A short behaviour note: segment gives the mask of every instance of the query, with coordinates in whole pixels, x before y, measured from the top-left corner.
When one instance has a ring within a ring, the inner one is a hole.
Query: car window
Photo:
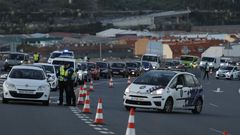
[[[188,87],[195,87],[195,83],[192,76],[190,75],[184,75],[185,79],[185,86]]]
[[[177,84],[175,85],[181,85],[185,86],[184,76],[183,75],[179,75],[177,78]]]
[[[44,80],[45,78],[43,71],[39,70],[31,69],[13,69],[10,73],[9,77],[11,78],[18,79],[29,79],[40,80]]]
[[[178,77],[175,77],[172,81],[169,87],[173,89],[175,89],[177,85],[177,83]]]
[[[198,79],[194,76],[192,76],[195,83],[195,86],[200,86],[200,83]]]

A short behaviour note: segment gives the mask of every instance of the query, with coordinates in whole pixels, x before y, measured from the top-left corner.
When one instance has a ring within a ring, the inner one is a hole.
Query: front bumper
[[[165,102],[163,97],[162,99],[162,95],[153,95],[147,94],[149,95],[143,94],[139,94],[125,93],[123,97],[124,101],[124,106],[134,107],[139,108],[147,108],[158,109],[162,109],[164,108],[164,104]]]

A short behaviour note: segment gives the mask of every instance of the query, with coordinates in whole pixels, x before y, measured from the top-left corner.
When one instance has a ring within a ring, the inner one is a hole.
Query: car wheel
[[[8,100],[7,99],[3,97],[2,100],[3,105],[4,104],[8,103]]]
[[[49,100],[45,101],[43,101],[43,105],[48,106],[49,104]]]
[[[198,100],[196,102],[194,109],[192,111],[193,114],[197,114],[201,113],[203,105],[203,103],[202,99],[198,98]]]
[[[219,79],[219,77],[216,77],[216,79]]]
[[[166,102],[165,101],[165,105],[163,111],[167,113],[171,113],[173,109],[173,99],[172,98],[168,98]]]

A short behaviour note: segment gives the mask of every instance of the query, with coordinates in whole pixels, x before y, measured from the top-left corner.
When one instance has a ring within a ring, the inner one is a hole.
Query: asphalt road
[[[127,84],[127,78],[114,78],[114,88],[108,88],[108,80],[101,80],[94,82],[94,91],[90,93],[91,107],[91,114],[83,114],[81,111],[83,106],[71,107],[57,106],[56,102],[58,94],[57,92],[52,92],[51,97],[51,102],[50,106],[43,106],[38,104],[20,103],[0,104],[0,130],[1,134],[8,135],[22,134],[27,135],[51,135],[55,134],[60,135],[91,135],[112,134],[121,135],[125,134],[128,122],[129,112],[125,110],[122,103],[123,101],[122,96]],[[135,115],[136,135],[214,135],[222,135],[223,130],[227,130],[230,135],[239,135],[240,133],[239,127],[240,123],[240,108],[238,104],[240,101],[240,80],[217,80],[214,78],[210,78],[210,80],[202,80],[202,82],[205,92],[204,108],[201,114],[197,115],[187,111],[177,111],[170,114],[160,113],[154,110],[137,109]],[[96,125],[92,124],[94,120],[97,105],[97,101],[99,98],[103,98],[103,112],[105,125]]]

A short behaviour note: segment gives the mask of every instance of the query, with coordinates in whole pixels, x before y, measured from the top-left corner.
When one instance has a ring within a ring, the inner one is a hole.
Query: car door
[[[175,108],[180,108],[184,107],[186,98],[187,98],[186,96],[188,89],[189,88],[185,87],[185,82],[184,75],[182,74],[180,75],[179,75],[173,80],[171,85],[170,86],[170,87],[172,91],[173,96],[175,100],[174,105]]]
[[[238,71],[237,67],[234,67],[232,72],[233,78],[233,79],[238,78],[239,70]]]
[[[184,75],[185,81],[185,86],[186,88],[184,92],[185,97],[185,101],[184,105],[185,104],[184,106],[186,107],[194,105],[194,102],[199,91],[199,88],[197,84],[196,86],[197,81],[196,84],[193,77],[193,75],[187,74]]]

